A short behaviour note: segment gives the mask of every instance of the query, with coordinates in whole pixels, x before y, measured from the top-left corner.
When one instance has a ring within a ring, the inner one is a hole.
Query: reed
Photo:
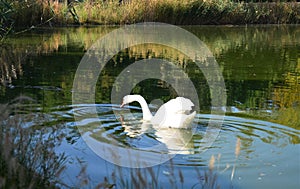
[[[11,19],[11,21],[5,23],[6,26],[12,23],[17,27],[28,27],[47,24],[49,26],[56,25],[81,24],[129,24],[146,21],[161,22],[180,25],[219,24],[296,24],[300,23],[300,3],[295,1],[289,2],[269,2],[253,1],[249,2],[228,0],[223,1],[219,0],[125,0],[120,2],[119,0],[85,0],[74,2],[68,5],[65,3],[60,3],[56,0],[30,0],[24,1],[0,0],[0,4],[7,9],[2,8],[0,11],[0,19],[3,20]]]
[[[55,26],[82,25],[114,25],[131,24],[141,22],[161,22],[178,25],[229,25],[262,24],[300,24],[300,3],[295,1],[287,2],[276,1],[276,2],[247,1],[221,0],[125,0],[121,1],[117,0],[87,0],[73,1],[69,5],[65,1],[62,3],[57,0],[28,0],[24,1],[4,0],[0,0],[0,41],[9,33],[23,31],[27,31],[40,26],[46,26],[50,27]]]
[[[240,138],[237,138],[235,150],[235,159],[233,167],[231,174],[231,180],[232,182],[235,172],[236,166],[236,162],[240,153],[241,142]]]
[[[96,0],[92,1],[86,1],[76,4],[75,8],[77,11],[81,24],[89,23],[96,24],[129,24],[148,21],[161,22],[180,25],[221,24],[295,24],[300,23],[300,4],[296,2],[253,2],[247,3],[237,1],[225,0],[227,1],[213,0],[141,0],[131,0],[120,2],[115,0],[105,1]]]

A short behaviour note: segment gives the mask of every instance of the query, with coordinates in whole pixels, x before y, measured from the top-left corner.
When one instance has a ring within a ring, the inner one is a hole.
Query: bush
[[[0,0],[0,39],[1,39],[6,36],[13,27],[14,21],[12,18],[12,16],[13,12],[14,12],[12,7],[12,3],[10,3],[5,0]]]

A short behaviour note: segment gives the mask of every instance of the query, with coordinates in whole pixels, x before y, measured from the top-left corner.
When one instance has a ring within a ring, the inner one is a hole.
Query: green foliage
[[[13,27],[14,21],[12,17],[12,15],[14,12],[13,7],[12,9],[12,4],[11,2],[7,2],[7,0],[0,0],[0,40],[6,36],[10,31]]]
[[[41,24],[47,23],[48,20],[53,18],[54,16],[54,12],[49,2],[50,1],[36,0],[29,0],[25,1],[18,1],[13,4],[13,7],[15,11],[14,18],[17,27],[30,27]]]

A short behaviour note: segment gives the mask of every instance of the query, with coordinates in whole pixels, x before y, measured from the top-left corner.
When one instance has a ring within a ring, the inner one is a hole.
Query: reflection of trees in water
[[[299,61],[296,41],[300,41],[300,28],[287,26],[275,27],[198,27],[194,26],[186,28],[200,38],[209,48],[219,62],[225,78],[228,96],[229,105],[234,105],[241,102],[241,106],[262,109],[268,107],[268,100],[272,100],[274,106],[278,106],[282,112],[297,118],[297,110],[293,107],[299,107]],[[1,45],[0,70],[0,83],[7,85],[11,83],[13,79],[18,79],[19,75],[23,74],[23,65],[29,57],[40,55],[58,53],[65,53],[69,56],[78,52],[82,53],[86,50],[98,39],[114,29],[113,27],[97,27],[93,28],[60,28],[52,31],[46,30],[39,31],[37,35],[25,35],[20,37],[16,37]],[[210,98],[209,90],[206,85],[205,78],[201,74],[201,70],[197,70],[189,58],[176,50],[165,46],[154,44],[134,46],[122,51],[111,60],[112,63],[107,64],[105,69],[101,76],[102,79],[98,81],[97,87],[101,87],[102,94],[97,94],[96,98],[102,102],[106,102],[110,95],[109,93],[117,73],[121,72],[124,68],[135,61],[147,58],[163,58],[174,63],[180,68],[185,70],[190,77],[192,81],[196,83],[196,89],[200,92],[199,96],[205,96],[202,105]],[[146,89],[137,86],[134,90],[137,92],[147,93],[147,89],[153,88],[153,82],[145,83]],[[66,76],[67,80],[61,81],[63,86],[71,90],[73,77]],[[170,87],[167,83],[157,80],[156,87],[166,89]],[[31,65],[30,69],[34,69],[35,65]],[[150,99],[151,90],[148,90]],[[174,95],[170,89],[169,94]],[[133,41],[135,36],[130,36]],[[295,113],[287,113],[290,111]],[[65,58],[65,61],[70,61]],[[71,69],[67,67],[64,69]]]
[[[298,58],[297,61],[297,66],[295,70],[295,72],[287,72],[285,76],[285,78],[282,84],[280,84],[276,85],[273,89],[273,93],[272,98],[275,104],[276,103],[279,107],[279,112],[277,117],[275,118],[277,122],[284,123],[288,123],[291,125],[295,126],[296,128],[300,126],[300,113],[299,115],[300,109],[300,58]]]
[[[280,27],[252,27],[242,29],[238,27],[218,27],[214,28],[206,27],[185,27],[197,36],[208,45],[208,46],[215,56],[221,56],[225,54],[233,48],[247,49],[252,50],[251,45],[255,44],[259,45],[256,49],[263,44],[269,43],[277,47],[285,45],[292,45],[296,40],[300,41],[300,29],[296,27],[289,28],[282,26]],[[14,39],[14,47],[5,47],[8,45],[3,45],[1,55],[1,65],[7,64],[3,70],[10,70],[8,71],[2,71],[2,81],[5,75],[9,77],[6,79],[9,83],[14,76],[13,70],[17,69],[15,65],[10,65],[14,62],[17,62],[20,57],[24,58],[23,54],[28,54],[28,48],[31,48],[31,54],[44,53],[48,53],[65,50],[67,53],[69,44],[77,46],[83,46],[84,49],[88,49],[97,39],[115,28],[100,27],[95,28],[67,28],[59,29],[56,31],[42,31],[42,34],[33,38],[32,37],[26,38],[26,36]],[[180,53],[175,49],[174,49],[152,44],[148,44],[146,47],[138,46],[130,48],[129,55],[136,58],[155,57],[160,57],[169,58],[175,57],[176,61],[186,67],[187,57]],[[15,49],[16,54],[8,56],[8,52],[13,52],[7,48]]]
[[[276,104],[281,108],[287,108],[299,105],[300,101],[300,79],[299,72],[294,73],[288,72],[286,75],[285,80],[284,80],[282,85],[276,85],[273,89],[273,99]]]
[[[20,51],[17,49],[15,49],[10,46],[3,46],[1,47],[0,66],[0,83],[3,85],[7,85],[11,83],[13,79],[17,79],[18,77],[18,75],[22,75],[23,71],[22,69],[22,65],[21,65],[26,53],[24,51]]]
[[[68,47],[73,46],[83,47],[86,49],[92,45],[97,39],[113,29],[103,28],[96,28],[92,29],[84,28],[62,28],[54,31],[50,30],[46,30],[41,29],[41,31],[38,30],[39,35],[30,35],[26,34],[20,37],[16,36],[12,38],[6,40],[6,42],[0,45],[0,85],[9,85],[13,79],[18,79],[18,77],[22,75],[23,71],[22,66],[26,61],[27,58],[38,55],[43,54],[50,54],[54,52],[63,51],[67,52],[69,51]]]

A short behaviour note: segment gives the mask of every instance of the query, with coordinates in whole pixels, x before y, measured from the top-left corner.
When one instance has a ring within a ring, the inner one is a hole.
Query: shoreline
[[[0,11],[0,18],[3,22],[0,25],[0,42],[8,35],[22,33],[40,27],[75,27],[82,26],[86,27],[105,26],[120,26],[146,22],[158,22],[181,26],[192,26],[196,25],[211,26],[226,26],[230,27],[239,26],[266,25],[300,25],[300,2],[253,2],[249,3],[241,2],[236,2],[232,0],[223,1],[215,0],[128,0],[121,3],[117,0],[104,1],[102,0],[84,1],[69,4],[61,3],[57,0],[51,0],[47,1],[41,0],[30,0],[19,2],[11,0],[0,0],[0,6],[4,3],[6,8]]]
[[[14,22],[14,27],[28,27],[42,25],[56,26],[79,25],[121,25],[132,24],[142,22],[161,22],[176,25],[232,25],[265,24],[300,24],[300,2],[253,2],[249,3],[229,1],[222,2],[215,0],[205,0],[201,1],[185,0],[181,1],[177,0],[155,0],[147,2],[136,0],[126,1],[120,4],[119,1],[87,1],[75,3],[68,5],[54,1],[48,4],[38,0],[36,3],[28,5],[25,2],[24,5],[13,3],[10,5],[16,11],[11,15]],[[27,5],[27,9],[21,8]]]

